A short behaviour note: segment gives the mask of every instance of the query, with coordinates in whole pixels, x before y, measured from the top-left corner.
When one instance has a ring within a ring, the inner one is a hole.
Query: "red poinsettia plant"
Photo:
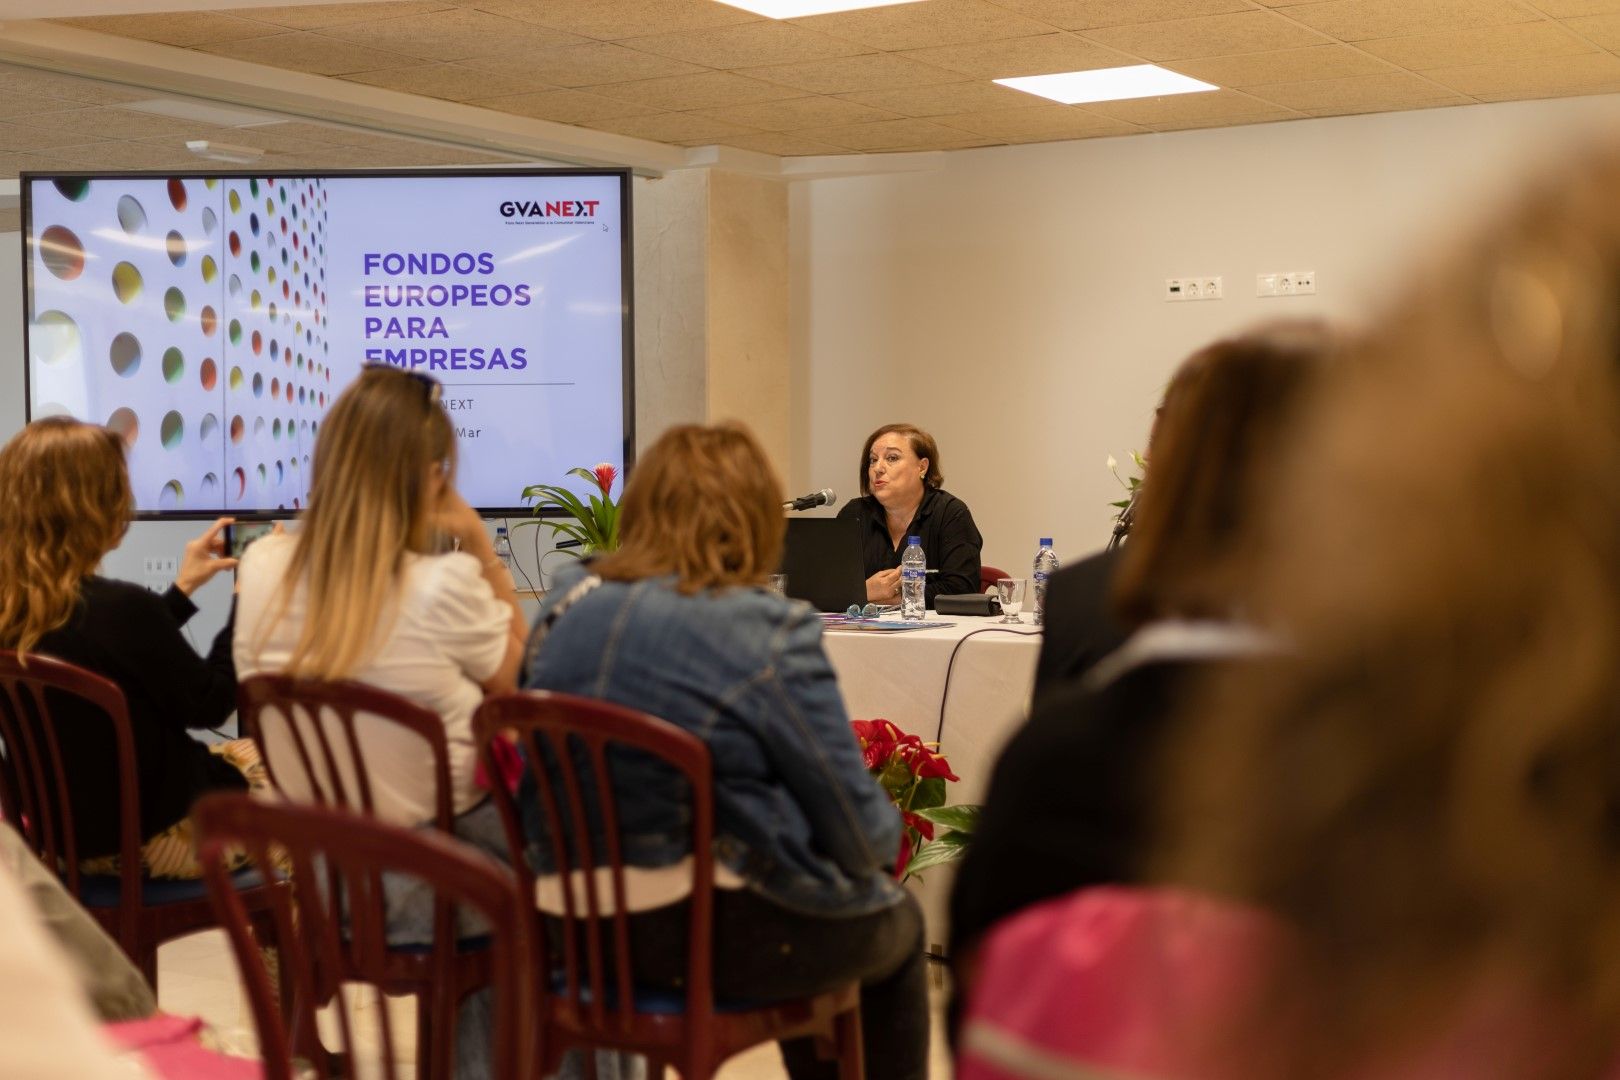
[[[953,861],[961,856],[977,816],[978,807],[946,807],[946,783],[958,781],[945,757],[937,752],[937,744],[924,743],[919,736],[906,733],[886,719],[852,721],[852,727],[861,747],[864,763],[901,813],[904,826],[895,877],[905,879],[931,866]],[[936,839],[936,825],[943,826],[946,831]]]

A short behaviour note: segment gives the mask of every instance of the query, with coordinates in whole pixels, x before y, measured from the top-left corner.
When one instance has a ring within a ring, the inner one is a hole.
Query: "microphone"
[[[836,494],[832,489],[828,488],[782,503],[783,510],[800,511],[820,506],[832,506],[836,501]]]

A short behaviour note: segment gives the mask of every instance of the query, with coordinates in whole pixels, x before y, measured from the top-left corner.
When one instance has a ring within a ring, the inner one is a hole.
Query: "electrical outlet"
[[[1167,302],[1222,299],[1221,277],[1166,279],[1166,289],[1165,298]]]
[[[1298,271],[1294,272],[1263,273],[1256,275],[1256,296],[1260,297],[1312,295],[1316,294],[1316,281],[1314,271]]]

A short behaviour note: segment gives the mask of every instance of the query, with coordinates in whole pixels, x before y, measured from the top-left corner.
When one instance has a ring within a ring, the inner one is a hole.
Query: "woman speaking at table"
[[[925,592],[927,605],[932,608],[936,596],[978,592],[982,539],[966,503],[944,491],[937,444],[931,435],[910,424],[890,424],[879,428],[867,438],[861,456],[859,487],[863,497],[846,504],[838,516],[859,521],[868,601],[885,604],[900,602],[900,561],[909,536],[920,537],[929,570]]]

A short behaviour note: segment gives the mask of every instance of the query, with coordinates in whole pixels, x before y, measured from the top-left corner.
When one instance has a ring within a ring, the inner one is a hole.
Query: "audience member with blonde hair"
[[[486,693],[515,689],[525,629],[511,580],[480,519],[454,489],[455,437],[435,380],[400,369],[371,366],[339,396],[322,425],[315,447],[309,505],[296,532],[266,536],[248,547],[240,566],[236,661],[242,676],[271,671],[316,680],[356,680],[396,693],[444,717],[457,832],[495,852],[504,852],[498,818],[478,784],[470,717]],[[433,778],[421,740],[407,731],[379,726],[363,730],[361,742],[378,818],[413,827],[434,819]],[[268,756],[297,758],[279,724],[263,732]],[[302,776],[278,766],[281,783],[294,798],[305,794]]]
[[[153,877],[199,878],[188,810],[197,797],[210,790],[241,790],[264,781],[254,744],[242,739],[208,748],[187,731],[220,727],[234,711],[236,681],[230,652],[231,622],[217,636],[207,657],[199,657],[181,629],[197,610],[189,596],[236,561],[219,557],[224,517],[185,546],[175,584],[162,594],[96,574],[100,561],[121,542],[131,520],[133,503],[122,441],[110,430],[63,417],[33,421],[0,450],[0,648],[51,655],[102,675],[119,685],[127,701],[139,783],[142,862]],[[79,857],[89,872],[115,873],[119,840],[119,768],[113,732],[98,710],[70,698],[54,702],[52,716],[72,752],[64,761]]]
[[[781,485],[754,437],[737,425],[675,427],[665,433],[639,461],[622,498],[620,551],[564,572],[542,609],[531,646],[528,686],[591,696],[647,712],[700,736],[712,750],[716,812],[715,991],[720,1000],[790,1000],[860,980],[868,1076],[920,1080],[926,1075],[928,1014],[920,912],[891,876],[901,834],[898,816],[864,765],[822,644],[820,618],[809,606],[776,596],[761,586],[778,565],[784,530]],[[628,899],[639,981],[670,986],[686,970],[686,834],[677,815],[685,801],[672,773],[617,760],[615,781],[623,848],[646,889]],[[782,1047],[791,1075],[801,1080],[830,1070],[807,1044]],[[524,789],[526,812],[539,821],[532,791]]]

